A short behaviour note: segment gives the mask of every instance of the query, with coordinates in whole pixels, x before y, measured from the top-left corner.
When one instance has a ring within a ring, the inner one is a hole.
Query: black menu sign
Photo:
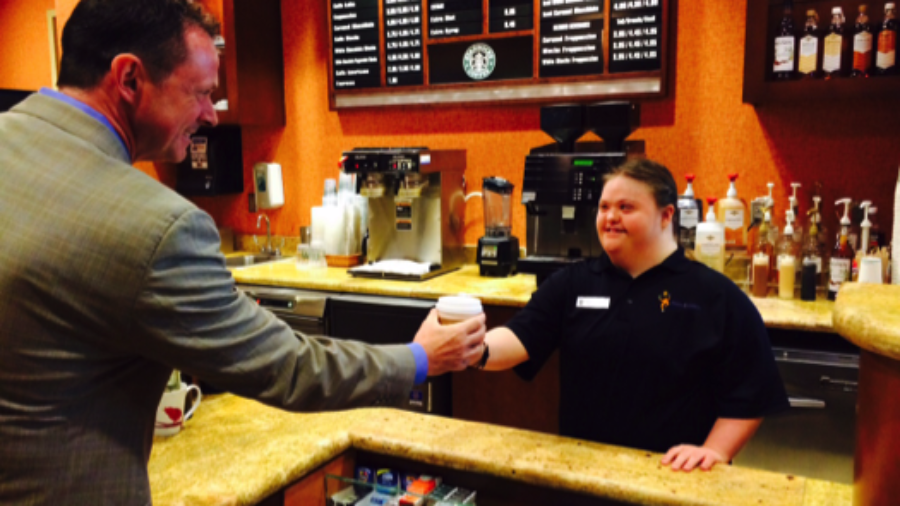
[[[483,0],[430,0],[428,4],[429,38],[433,39],[483,34]]]
[[[583,75],[602,74],[604,67],[602,38],[604,22],[603,16],[604,8],[603,0],[540,0],[541,8],[539,70],[540,77],[579,76]]]
[[[386,81],[388,86],[400,86],[419,85],[424,84],[422,30],[422,0],[384,0],[384,34],[386,69]]]
[[[534,0],[489,0],[489,32],[493,33],[513,31],[528,30],[533,29],[533,14]]]
[[[379,0],[332,0],[332,54],[335,89],[346,89],[380,87],[379,28]]]
[[[611,73],[660,70],[661,66],[662,28],[662,0],[612,0],[610,26],[610,56],[609,69]]]

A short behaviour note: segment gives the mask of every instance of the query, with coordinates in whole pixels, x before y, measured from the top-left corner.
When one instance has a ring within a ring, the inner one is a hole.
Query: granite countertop
[[[291,484],[351,448],[539,485],[640,504],[665,505],[706,505],[851,506],[852,486],[731,466],[719,465],[710,472],[674,472],[659,465],[661,455],[533,432],[389,409],[366,409],[320,414],[292,414],[225,393],[205,398],[194,417],[176,437],[155,439],[149,469],[154,506],[252,505]]]
[[[346,293],[353,293],[415,298],[436,299],[442,296],[466,293],[479,297],[485,305],[524,307],[536,289],[536,277],[530,274],[520,274],[506,278],[492,278],[479,276],[477,265],[465,265],[461,269],[421,282],[398,281],[357,278],[350,276],[345,268],[299,269],[291,258],[284,260],[232,269],[233,275],[238,283],[276,286]],[[826,300],[807,302],[796,300],[784,300],[772,297],[763,299],[751,297],[768,327],[821,332],[833,332],[832,320],[833,302]]]
[[[847,283],[840,288],[834,310],[834,326],[838,333],[861,348],[895,360],[900,360],[900,286]]]

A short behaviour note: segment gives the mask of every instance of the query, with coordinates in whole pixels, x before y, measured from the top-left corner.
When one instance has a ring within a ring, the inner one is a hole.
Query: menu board
[[[534,0],[489,0],[489,33],[496,33],[526,30],[531,30],[533,27],[533,14]]]
[[[434,0],[428,2],[428,14],[429,38],[436,39],[481,34],[483,33],[483,0]]]
[[[603,0],[541,0],[540,50],[539,71],[541,77],[579,76],[603,73],[604,65],[603,45],[604,13]]]
[[[504,100],[547,102],[563,99],[618,99],[647,96],[661,97],[666,94],[669,0],[328,0],[331,34],[331,83],[329,97],[332,108]]]
[[[334,89],[340,89],[381,87],[381,65],[379,46],[379,0],[331,0],[331,16]]]
[[[423,14],[421,0],[384,0],[384,36],[386,67],[386,86],[403,86],[420,85],[424,83],[422,21]]]
[[[662,30],[662,9],[661,0],[612,0],[610,26],[610,56],[609,69],[611,73],[660,70],[661,66]]]

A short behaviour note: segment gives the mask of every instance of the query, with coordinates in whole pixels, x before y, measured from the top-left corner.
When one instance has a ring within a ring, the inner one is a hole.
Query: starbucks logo
[[[463,67],[466,74],[471,78],[475,80],[483,80],[490,76],[494,70],[496,65],[496,56],[493,50],[489,45],[482,43],[476,43],[469,47],[464,54],[463,63]]]

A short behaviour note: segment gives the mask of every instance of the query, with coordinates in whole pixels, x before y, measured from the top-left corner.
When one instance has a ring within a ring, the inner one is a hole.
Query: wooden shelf
[[[758,106],[774,103],[867,99],[900,101],[900,76],[860,78],[844,78],[780,81],[772,79],[772,61],[774,57],[774,36],[782,15],[783,0],[750,0],[747,6],[743,102]],[[794,25],[798,30],[805,25],[806,9],[816,9],[820,17],[819,29],[824,30],[830,23],[830,12],[832,7],[842,7],[848,23],[852,25],[859,5],[865,3],[871,7],[870,16],[873,22],[879,22],[882,15],[884,2],[873,3],[864,0],[794,0]]]

